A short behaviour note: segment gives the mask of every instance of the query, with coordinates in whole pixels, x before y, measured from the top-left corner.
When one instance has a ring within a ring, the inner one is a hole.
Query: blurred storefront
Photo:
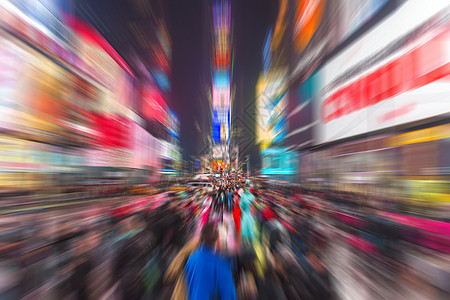
[[[446,124],[429,127],[425,124],[421,129],[413,130],[404,128],[403,133],[393,134],[385,134],[329,146],[324,149],[302,153],[300,160],[300,168],[304,183],[312,186],[336,190],[378,195],[384,197],[397,197],[405,199],[414,212],[436,208],[441,208],[450,202],[450,163],[448,156],[450,149],[450,129],[448,121],[442,120]]]
[[[396,148],[401,154],[398,162],[400,165],[400,175],[397,179],[399,186],[408,191],[408,196],[416,201],[425,202],[433,202],[450,203],[450,162],[448,155],[450,148],[450,126],[447,122],[447,124],[411,131],[390,137],[387,141],[387,145]]]
[[[6,30],[0,29],[0,62],[2,71],[0,82],[1,105],[0,114],[2,161],[0,169],[1,176],[6,179],[1,181],[2,188],[10,188],[14,187],[29,188],[42,187],[46,184],[55,185],[62,185],[61,178],[53,175],[57,173],[64,174],[75,172],[76,166],[82,164],[82,153],[79,148],[88,146],[93,136],[88,118],[84,114],[83,102],[78,102],[80,90],[76,88],[76,82],[82,81],[79,76],[62,67],[59,63],[23,41],[17,36]],[[85,101],[96,99],[93,95],[90,99],[84,98]],[[17,184],[16,180],[23,180],[23,184]]]
[[[146,70],[145,76],[138,77],[111,45],[87,22],[73,15],[71,6],[61,2],[5,0],[0,3],[0,95],[0,162],[0,185],[4,188],[36,188],[108,182],[113,183],[137,182],[147,183],[158,179],[161,170],[167,169],[174,173],[180,169],[179,128],[179,119],[166,103],[170,92],[171,42],[165,23],[160,19],[156,20],[153,30],[158,39],[151,45],[153,53],[150,70]],[[23,180],[23,184],[17,184],[17,180]]]
[[[147,177],[144,182],[152,179],[153,173],[160,169],[159,145],[160,141],[147,131],[147,124],[138,114],[143,115],[142,106],[135,105],[142,102],[134,74],[123,60],[98,32],[89,25],[67,13],[60,13],[57,7],[49,8],[37,1],[5,1],[0,4],[0,67],[2,71],[0,75],[0,147],[2,155],[0,159],[0,189],[29,189],[59,186],[69,184],[73,185],[92,182],[89,178],[102,182],[101,177],[106,174],[116,182],[139,173],[138,177]],[[177,120],[172,120],[170,133],[178,136]],[[170,89],[170,84],[159,76],[157,82]],[[165,63],[164,73],[168,72],[169,64]],[[161,125],[170,128],[166,121]],[[161,113],[165,119],[166,108]],[[138,138],[132,138],[139,131]],[[170,47],[165,37],[166,47]]]

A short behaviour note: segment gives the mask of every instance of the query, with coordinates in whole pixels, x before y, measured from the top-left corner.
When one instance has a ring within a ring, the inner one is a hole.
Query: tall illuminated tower
[[[229,0],[213,0],[213,27],[214,33],[212,59],[212,100],[213,104],[212,119],[213,117],[212,135],[214,144],[229,144],[231,133],[230,127],[231,115],[231,67],[232,63],[230,23],[231,15],[231,6]]]

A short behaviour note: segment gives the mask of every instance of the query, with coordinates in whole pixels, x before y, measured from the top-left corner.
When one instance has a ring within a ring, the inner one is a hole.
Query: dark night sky
[[[206,141],[205,136],[210,133],[211,114],[207,98],[211,82],[210,55],[212,47],[212,30],[210,21],[212,17],[211,0],[149,0],[153,16],[161,17],[165,19],[172,41],[172,70],[171,79],[172,89],[168,102],[181,119],[181,144],[185,159],[191,155],[197,155],[203,150]],[[255,107],[254,103],[256,82],[261,69],[261,49],[268,26],[274,23],[277,15],[278,0],[231,0],[232,11],[231,18],[235,58],[233,83],[236,89],[232,115],[234,127],[239,127],[240,135],[235,137],[240,146],[241,155],[251,154],[252,166],[257,162],[257,150],[254,133]],[[100,1],[74,0],[77,12],[100,32],[129,64],[133,67],[132,57],[137,54],[143,61],[151,59],[145,56],[152,54],[146,49],[142,49],[137,40],[133,38],[129,31],[129,22],[137,22],[142,28],[149,41],[153,40],[152,30],[146,30],[146,24],[150,24],[134,5],[140,1],[98,0]],[[202,132],[198,131],[194,122],[198,123]]]
[[[256,117],[255,96],[255,91],[256,85],[262,66],[262,56],[261,51],[266,33],[269,26],[274,24],[278,13],[278,1],[274,0],[251,0],[241,1],[237,0],[232,2],[233,8],[232,22],[235,47],[235,70],[234,81],[236,89],[236,95],[233,110],[233,117],[234,123],[240,133],[236,136],[239,146],[241,159],[248,154],[250,155],[250,161],[252,166],[258,166],[260,162],[258,156],[259,150],[255,142],[255,121]]]
[[[206,1],[197,0],[191,1],[181,1],[171,0],[167,6],[167,22],[172,40],[172,84],[171,103],[180,118],[181,129],[180,136],[180,142],[183,149],[183,155],[186,159],[190,155],[197,155],[200,150],[203,140],[194,123],[195,121],[199,124],[206,123],[208,102],[205,85],[209,84],[210,71],[209,62],[210,51],[209,44],[209,23],[207,17],[207,11],[205,5]]]

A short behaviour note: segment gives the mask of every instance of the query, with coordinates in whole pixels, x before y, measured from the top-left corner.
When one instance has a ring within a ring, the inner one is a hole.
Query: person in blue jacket
[[[215,251],[215,247],[218,237],[218,231],[214,224],[208,223],[202,228],[201,237],[201,244],[198,249],[192,253],[186,263],[184,271],[187,288],[188,299],[195,300],[209,300],[214,299],[229,300],[233,300],[237,299],[230,262]]]

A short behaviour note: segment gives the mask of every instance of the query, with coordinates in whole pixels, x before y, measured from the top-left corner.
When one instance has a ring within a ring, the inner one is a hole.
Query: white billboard
[[[321,82],[321,91],[315,102],[314,116],[318,123],[315,127],[314,142],[320,144],[386,128],[448,113],[450,113],[450,23],[448,19],[448,11],[444,11],[448,5],[444,2],[434,1],[425,5],[420,1],[412,1],[406,3],[396,12],[385,21],[360,38],[350,47],[326,64],[318,71]]]

